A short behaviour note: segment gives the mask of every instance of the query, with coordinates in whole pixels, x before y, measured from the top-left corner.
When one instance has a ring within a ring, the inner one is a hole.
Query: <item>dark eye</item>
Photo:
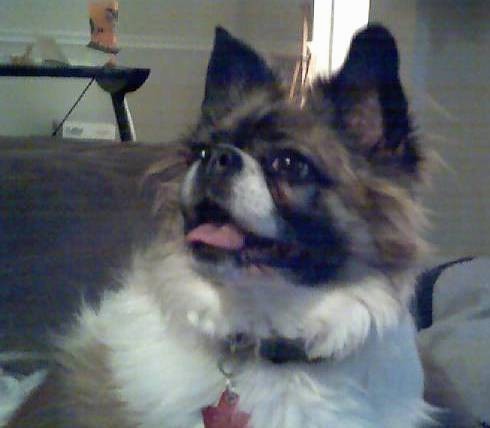
[[[316,170],[302,154],[291,150],[282,150],[271,154],[267,162],[266,168],[269,174],[283,178],[289,181],[303,183],[312,181],[316,179]]]

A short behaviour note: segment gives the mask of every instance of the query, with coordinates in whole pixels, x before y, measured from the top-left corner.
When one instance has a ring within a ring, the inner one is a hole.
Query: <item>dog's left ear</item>
[[[279,89],[279,84],[274,73],[263,58],[249,46],[233,36],[222,27],[216,27],[214,44],[207,70],[204,98],[202,104],[202,111],[204,118],[213,118],[230,109],[246,95],[251,92],[263,89],[270,93],[277,93]]]
[[[313,83],[308,95],[307,104],[315,114],[319,115],[340,133],[347,146],[357,154],[363,154],[377,171],[391,175],[403,172],[412,175],[418,175],[422,158],[416,141],[408,111],[407,101],[399,77],[399,56],[395,40],[387,29],[379,25],[370,25],[354,36],[346,59],[340,71],[329,80],[319,79]]]

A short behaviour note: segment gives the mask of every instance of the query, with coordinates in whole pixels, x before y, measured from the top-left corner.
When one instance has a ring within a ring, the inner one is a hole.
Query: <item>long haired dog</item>
[[[411,271],[425,246],[418,234],[424,219],[414,191],[422,176],[424,157],[415,138],[398,73],[399,61],[395,41],[385,28],[373,25],[356,34],[343,68],[330,79],[313,82],[302,109],[290,104],[274,73],[255,51],[219,27],[208,68],[201,119],[186,141],[188,167],[180,183],[181,237],[170,243],[157,242],[137,257],[118,290],[107,292],[96,309],[84,306],[71,332],[60,341],[59,366],[50,379],[58,392],[58,416],[62,427],[175,428],[209,427],[290,428],[417,427],[428,420],[423,395],[423,376],[414,340],[415,330],[407,307],[412,294]],[[165,194],[163,179],[159,195]]]

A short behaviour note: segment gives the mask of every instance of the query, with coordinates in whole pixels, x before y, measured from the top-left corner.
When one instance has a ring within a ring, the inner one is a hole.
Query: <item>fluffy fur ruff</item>
[[[162,258],[161,248],[137,261],[122,290],[105,294],[98,311],[86,306],[82,311],[75,332],[62,341],[63,365],[70,369],[65,379],[77,403],[84,403],[77,408],[76,419],[82,427],[88,415],[96,415],[109,426],[115,426],[110,420],[124,420],[127,426],[158,427],[178,428],[202,426],[201,409],[217,402],[226,385],[226,380],[219,368],[223,360],[232,367],[234,387],[240,396],[240,408],[251,415],[250,426],[256,428],[343,427],[412,428],[425,421],[428,408],[423,401],[423,376],[414,341],[414,328],[409,314],[389,293],[390,286],[382,278],[374,276],[357,287],[349,286],[349,292],[324,292],[314,289],[294,289],[278,282],[264,295],[263,286],[247,284],[222,291],[192,272],[188,257],[171,254]],[[273,331],[287,337],[305,336],[313,353],[329,357],[319,362],[278,364],[251,357],[238,364],[232,356],[223,357],[222,344],[225,337],[232,331],[251,331],[266,337]],[[110,376],[110,388],[106,383],[106,376],[100,377],[101,361]],[[111,395],[94,396],[94,391],[102,391]],[[124,415],[115,418],[115,408]]]

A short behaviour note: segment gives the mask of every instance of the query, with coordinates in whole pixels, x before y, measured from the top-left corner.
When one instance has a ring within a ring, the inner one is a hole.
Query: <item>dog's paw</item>
[[[311,318],[312,326],[308,328],[310,335],[306,342],[306,353],[310,359],[325,358],[330,358],[341,359],[350,354],[362,345],[366,340],[373,325],[371,316],[368,310],[365,306],[354,300],[345,298],[339,296],[339,300],[335,306],[326,308],[321,305],[316,309]]]

